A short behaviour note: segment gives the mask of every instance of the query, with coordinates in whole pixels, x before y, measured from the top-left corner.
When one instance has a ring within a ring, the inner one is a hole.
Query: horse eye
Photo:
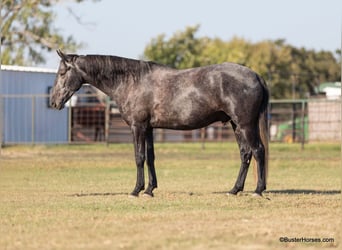
[[[66,75],[66,74],[70,68],[71,67],[66,66],[68,65],[62,65],[65,67],[61,67],[59,71],[59,75],[62,76]]]

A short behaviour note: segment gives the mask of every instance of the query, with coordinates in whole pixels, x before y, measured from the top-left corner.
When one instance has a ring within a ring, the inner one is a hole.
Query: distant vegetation
[[[335,54],[330,51],[319,51],[303,48],[298,48],[286,43],[285,39],[273,40],[266,40],[254,43],[239,37],[235,37],[228,41],[225,41],[219,38],[199,37],[196,34],[199,29],[199,25],[192,27],[188,27],[183,31],[177,32],[169,38],[164,34],[159,35],[151,40],[149,44],[145,47],[144,54],[145,58],[151,60],[177,68],[181,69],[225,62],[234,62],[248,66],[261,75],[267,80],[271,88],[271,94],[273,98],[304,98],[315,93],[315,88],[320,82],[335,81],[340,81],[340,59],[341,51],[337,49]]]

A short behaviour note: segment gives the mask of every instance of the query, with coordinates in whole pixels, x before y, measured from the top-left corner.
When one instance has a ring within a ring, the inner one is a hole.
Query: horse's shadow
[[[301,194],[308,195],[312,194],[317,195],[332,195],[341,194],[341,190],[323,190],[305,189],[285,189],[283,190],[270,190],[263,192],[266,194],[277,194],[296,195]]]
[[[297,195],[301,194],[306,195],[334,195],[341,194],[341,190],[324,190],[304,189],[284,189],[282,190],[278,189],[280,190],[268,190],[263,192],[264,195],[271,194],[276,194],[293,195]],[[213,194],[226,194],[229,192],[227,191],[220,191],[216,192],[213,192]],[[243,191],[241,195],[245,194],[243,195],[253,194],[253,192],[251,191]]]
[[[274,194],[295,195],[301,195],[299,194],[308,195],[334,195],[341,194],[341,190],[323,190],[303,189],[286,189],[282,190],[269,190],[264,192],[264,194]],[[95,192],[91,193],[76,193],[67,195],[67,196],[72,197],[78,197],[97,196],[117,196],[128,195],[128,193],[122,192],[106,192],[102,193],[98,192]],[[188,194],[189,196],[198,195],[203,195],[202,193],[186,192],[178,192],[176,193],[184,194]],[[212,194],[226,194],[229,192],[227,191],[220,191],[216,192],[212,192]],[[246,196],[250,193],[252,194],[254,192],[250,192],[243,192]]]
[[[128,193],[120,192],[115,193],[109,192],[102,193],[98,192],[93,192],[95,193],[76,193],[67,195],[67,196],[72,197],[79,197],[96,196],[113,196],[128,195]]]

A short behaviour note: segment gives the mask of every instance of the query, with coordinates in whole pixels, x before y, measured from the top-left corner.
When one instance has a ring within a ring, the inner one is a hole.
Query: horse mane
[[[125,81],[130,78],[133,78],[135,82],[139,81],[141,77],[150,72],[154,67],[159,66],[164,66],[153,62],[131,59],[115,56],[91,55],[87,55],[85,56],[79,56],[80,68],[96,79],[99,77],[109,79],[115,81]]]

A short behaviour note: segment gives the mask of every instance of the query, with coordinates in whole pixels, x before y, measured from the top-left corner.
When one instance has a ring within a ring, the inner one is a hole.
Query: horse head
[[[50,104],[53,108],[60,109],[64,108],[64,104],[69,100],[74,93],[80,89],[83,83],[85,83],[84,77],[84,72],[78,67],[77,63],[78,55],[72,55],[64,54],[61,50],[57,50],[57,54],[59,55],[61,59],[55,81],[53,89],[50,96]]]

